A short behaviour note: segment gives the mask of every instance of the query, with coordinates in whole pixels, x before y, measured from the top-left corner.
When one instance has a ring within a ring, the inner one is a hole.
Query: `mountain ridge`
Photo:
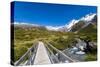
[[[77,20],[76,19],[72,19],[69,23],[70,24],[66,24],[62,26],[44,26],[36,24],[24,23],[23,22],[21,23],[15,22],[11,24],[14,24],[14,26],[27,27],[42,27],[46,28],[46,29],[51,31],[55,31],[68,32],[72,31],[74,25],[80,22],[80,21],[84,21],[86,24],[84,25],[84,27],[89,25],[88,24],[89,24],[96,19],[94,18],[98,16],[97,15],[96,13],[92,13],[88,14]]]

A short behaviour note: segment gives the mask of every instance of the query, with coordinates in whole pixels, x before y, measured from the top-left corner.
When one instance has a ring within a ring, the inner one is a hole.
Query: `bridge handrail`
[[[51,43],[46,42],[47,44],[48,45],[52,48],[57,52],[61,54],[65,57],[71,62],[76,62],[76,61],[72,59],[61,51],[50,44]]]
[[[45,45],[47,49],[47,51],[51,52],[49,53],[49,57],[52,63],[55,63],[51,57],[50,58],[50,53],[54,56],[57,62],[59,62],[58,58],[57,58],[47,45]]]
[[[36,54],[38,46],[39,45],[35,45],[34,50],[35,51],[30,53],[32,54],[30,57],[27,63],[25,64],[28,65],[33,65],[34,63],[34,61]]]
[[[16,66],[20,65],[21,61],[22,63],[24,59],[31,54],[31,53],[35,46],[36,48],[37,44],[36,42],[34,45],[33,43],[33,46],[27,50],[27,51],[19,60],[14,63],[15,67]],[[30,58],[29,56],[28,59]]]

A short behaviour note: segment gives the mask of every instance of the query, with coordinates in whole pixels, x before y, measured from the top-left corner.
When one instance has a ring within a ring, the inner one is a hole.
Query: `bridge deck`
[[[44,45],[42,42],[39,42],[39,43],[36,55],[34,62],[34,64],[51,64],[51,62],[49,58],[48,54]]]

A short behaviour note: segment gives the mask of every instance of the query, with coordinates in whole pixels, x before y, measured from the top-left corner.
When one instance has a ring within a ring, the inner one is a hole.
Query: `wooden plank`
[[[34,62],[34,64],[51,64],[51,62],[48,55],[45,47],[43,43],[44,42],[39,42],[39,43],[36,55]]]

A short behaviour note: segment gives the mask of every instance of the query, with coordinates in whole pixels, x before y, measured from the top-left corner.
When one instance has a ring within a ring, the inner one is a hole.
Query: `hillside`
[[[80,30],[79,29],[79,33],[97,33],[97,29],[96,25],[90,24],[88,26]]]
[[[27,50],[29,48],[34,44],[32,43],[34,43],[39,40],[51,42],[56,44],[53,45],[59,49],[64,50],[65,48],[70,46],[70,43],[72,43],[74,39],[73,40],[74,36],[73,33],[69,32],[65,32],[53,31],[49,31],[43,27],[27,27],[25,28],[21,26],[22,27],[16,26],[14,26],[14,54],[15,52],[14,59],[15,57],[14,61],[18,60]],[[65,44],[66,43],[68,44]]]
[[[82,27],[83,25],[84,27],[85,23],[84,21],[79,21],[79,22],[75,24],[71,27],[71,31],[74,32],[80,30]]]
[[[14,28],[14,55],[15,53],[14,58],[15,58],[14,61],[18,60],[28,49],[29,48],[34,44],[32,43],[34,43],[39,40],[41,40],[45,42],[46,41],[50,43],[57,48],[61,50],[63,50],[67,48],[72,47],[76,42],[75,38],[78,37],[76,38],[81,38],[82,40],[82,38],[86,40],[87,39],[91,38],[91,40],[96,41],[96,28],[95,29],[91,23],[89,26],[85,28],[80,30],[77,34],[72,32],[67,32],[53,31],[49,31],[43,27],[28,27],[24,28],[21,26],[22,27],[16,26]],[[91,34],[88,32],[91,32],[92,35],[88,35]]]

